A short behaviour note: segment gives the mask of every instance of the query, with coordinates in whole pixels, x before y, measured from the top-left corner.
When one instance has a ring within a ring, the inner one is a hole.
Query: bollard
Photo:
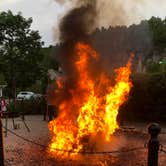
[[[153,123],[149,125],[148,129],[149,135],[150,133],[150,138],[148,144],[148,166],[158,166],[158,154],[160,143],[159,145],[158,134],[160,133],[161,129],[159,125],[160,124],[154,123]]]
[[[0,115],[0,166],[4,166],[4,155],[3,142],[3,134],[2,123],[1,119],[2,115]]]

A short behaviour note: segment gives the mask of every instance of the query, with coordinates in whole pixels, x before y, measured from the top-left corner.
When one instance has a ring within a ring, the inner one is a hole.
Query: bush
[[[131,90],[128,101],[121,106],[119,115],[121,120],[122,119],[131,120],[135,121],[136,120],[141,121],[139,120],[154,121],[162,121],[166,120],[166,73],[158,73],[156,74],[137,74],[133,76],[132,77],[133,87]]]
[[[46,109],[46,102],[44,98],[37,98],[39,99],[24,100],[20,100],[16,101],[15,105],[14,102],[9,103],[7,107],[7,111],[12,112],[17,112],[27,114],[39,114],[44,113],[44,112]]]

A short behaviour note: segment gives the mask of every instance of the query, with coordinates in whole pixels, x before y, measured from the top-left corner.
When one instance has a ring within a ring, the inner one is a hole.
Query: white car
[[[17,100],[28,100],[34,97],[35,97],[35,93],[27,91],[21,91],[23,92],[19,92],[19,94],[17,96]]]

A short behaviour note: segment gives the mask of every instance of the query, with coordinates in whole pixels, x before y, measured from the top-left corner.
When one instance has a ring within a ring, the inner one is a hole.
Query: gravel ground
[[[65,160],[61,160],[57,158],[54,158],[48,155],[46,148],[50,139],[46,121],[43,121],[43,117],[39,115],[34,116],[25,116],[25,121],[29,128],[30,128],[30,132],[28,132],[24,124],[20,118],[15,118],[15,123],[20,128],[13,130],[12,119],[8,119],[8,128],[14,132],[30,140],[32,140],[45,146],[45,147],[38,146],[21,139],[9,132],[7,134],[6,138],[4,132],[5,166],[65,166],[147,166],[147,149],[138,150],[129,152],[123,152],[115,154],[93,155],[89,155],[79,156],[79,160],[70,160],[72,159]],[[134,127],[132,131],[121,130],[114,135],[112,139],[112,143],[108,145],[113,149],[110,150],[125,150],[136,147],[143,147],[145,142],[148,140],[148,136],[146,132],[146,128],[147,124],[141,123],[128,123],[127,126]],[[162,134],[160,134],[160,141],[166,148],[166,129],[165,125],[162,125]],[[165,166],[166,160],[166,154],[159,151],[159,166]],[[5,121],[3,118],[3,125],[5,125]]]

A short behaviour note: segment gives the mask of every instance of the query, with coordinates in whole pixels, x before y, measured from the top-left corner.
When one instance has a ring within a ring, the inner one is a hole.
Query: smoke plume
[[[96,1],[94,0],[89,3],[88,1],[80,1],[82,2],[76,1],[72,1],[70,2],[75,4],[75,8],[70,10],[62,19],[59,26],[60,34],[60,41],[62,42],[61,46],[61,50],[58,58],[66,75],[70,75],[71,78],[72,76],[72,83],[74,78],[75,81],[76,75],[75,70],[73,65],[74,57],[73,58],[74,53],[73,53],[75,45],[78,41],[89,43],[90,43],[90,40],[89,35],[96,27],[97,16],[96,5]]]
[[[95,8],[95,2],[94,4],[90,3],[91,4],[87,4],[84,6],[79,7],[71,10],[62,20],[60,24],[60,40],[63,42],[65,42],[77,40],[84,40],[88,35],[94,29],[96,20],[96,16],[97,16]]]
[[[76,89],[77,84],[78,80],[78,72],[75,65],[76,60],[77,56],[75,56],[75,47],[76,43],[81,42],[90,44],[91,40],[89,36],[94,30],[96,27],[96,25],[98,17],[96,7],[96,0],[88,1],[89,0],[81,1],[64,1],[66,0],[61,1],[59,0],[60,4],[66,3],[70,3],[75,8],[71,8],[67,13],[61,20],[59,26],[60,35],[59,36],[61,43],[58,49],[60,48],[60,50],[56,56],[57,59],[62,68],[66,80],[65,85],[63,92],[64,93],[59,95],[59,96],[63,96],[62,100],[66,100],[71,97],[71,92],[70,94],[71,89]],[[99,64],[95,63],[89,61],[91,64],[87,70],[92,73],[93,76],[95,73],[95,68],[99,68],[97,69],[100,70]],[[61,102],[61,98],[60,101]]]
[[[166,0],[157,0],[159,1],[153,0],[124,0],[96,0],[96,10],[98,14],[98,21],[97,26],[100,27],[109,27],[110,25],[114,26],[119,25],[126,25],[128,26],[132,24],[136,24],[140,22],[140,21],[144,19],[148,19],[152,16],[166,17],[165,16],[166,4]],[[62,5],[69,4],[67,5],[71,8],[79,7],[82,5],[90,3],[94,3],[94,0],[54,0],[57,2]]]
[[[93,69],[97,66],[99,72],[102,65],[102,69],[107,70],[107,72],[111,72],[116,68],[125,64],[129,56],[129,51],[141,52],[141,57],[136,55],[135,60],[144,59],[143,55],[148,53],[152,46],[152,39],[151,35],[149,31],[148,23],[142,23],[140,27],[132,26],[127,29],[127,27],[111,28],[106,31],[110,26],[113,27],[117,25],[131,25],[134,21],[137,22],[142,18],[143,19],[146,12],[143,7],[149,5],[149,2],[142,0],[128,0],[124,1],[120,0],[81,0],[56,0],[59,4],[64,6],[66,5],[71,7],[67,12],[62,18],[59,24],[59,39],[61,43],[60,52],[56,56],[62,66],[63,70],[65,74],[70,76],[70,81],[73,87],[77,77],[74,66],[75,57],[74,56],[74,48],[75,44],[79,41],[87,43],[93,46],[96,51],[100,54],[100,64],[95,64],[91,67],[92,71],[96,71]],[[98,27],[100,28],[100,32],[94,31]],[[151,0],[152,4],[154,4],[153,0]],[[100,27],[106,27],[105,29]],[[93,36],[91,34],[94,32]]]

